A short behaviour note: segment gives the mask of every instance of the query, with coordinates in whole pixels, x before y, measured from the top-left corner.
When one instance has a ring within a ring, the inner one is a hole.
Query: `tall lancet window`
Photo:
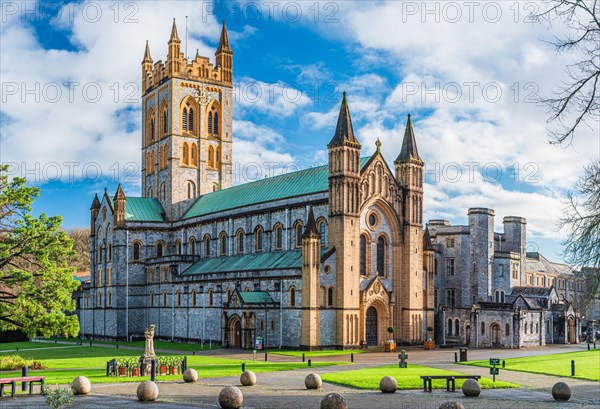
[[[385,275],[385,264],[386,248],[385,250],[386,245],[384,237],[380,236],[377,241],[377,269],[378,273],[381,277]]]

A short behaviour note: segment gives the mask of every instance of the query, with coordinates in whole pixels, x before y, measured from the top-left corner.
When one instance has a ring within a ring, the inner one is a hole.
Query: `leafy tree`
[[[569,200],[560,222],[560,227],[566,227],[570,232],[565,244],[565,257],[568,263],[574,266],[582,267],[582,273],[586,280],[584,299],[584,304],[589,305],[597,296],[600,286],[600,158],[591,162],[585,169],[584,175],[578,181],[575,192],[569,195]]]
[[[43,214],[36,218],[31,213],[31,204],[39,195],[39,188],[26,186],[26,181],[22,178],[8,179],[7,166],[0,166],[0,331],[9,330],[20,330],[31,336],[42,335],[47,337],[60,333],[66,336],[75,336],[79,331],[77,316],[64,314],[75,309],[72,293],[78,286],[72,275],[74,269],[68,266],[74,255],[73,242],[60,227],[62,220],[59,216],[49,217]]]
[[[568,33],[564,38],[555,37],[551,44],[559,53],[573,52],[581,54],[579,61],[566,67],[567,73],[567,78],[552,97],[544,98],[540,101],[548,107],[550,116],[549,121],[554,125],[548,129],[553,143],[571,142],[577,129],[584,124],[594,122],[597,127],[597,122],[600,118],[600,0],[545,0],[547,7],[544,12],[534,16],[538,21],[545,21],[549,23],[558,20],[566,26]]]

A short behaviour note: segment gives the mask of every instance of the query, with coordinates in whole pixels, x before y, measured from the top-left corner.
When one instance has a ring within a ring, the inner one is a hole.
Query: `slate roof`
[[[547,287],[537,287],[515,286],[512,290],[513,294],[521,294],[526,297],[529,296],[548,297],[551,292],[551,288]]]
[[[526,272],[529,273],[549,273],[558,275],[563,274],[573,274],[571,270],[568,265],[552,262],[546,259],[544,256],[537,252],[528,252],[526,255]]]
[[[301,196],[328,191],[328,166],[324,165],[259,180],[208,193],[200,197],[184,215],[183,219],[205,215],[276,200]],[[366,165],[370,157],[360,158],[360,164],[361,170]]]

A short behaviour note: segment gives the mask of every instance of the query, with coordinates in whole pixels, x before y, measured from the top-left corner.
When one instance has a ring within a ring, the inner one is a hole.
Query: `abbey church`
[[[447,335],[446,320],[453,313],[449,340],[465,344],[467,331],[475,331],[469,340],[485,346],[484,338],[475,334],[482,316],[500,311],[512,325],[513,302],[519,302],[510,289],[526,284],[526,254],[523,241],[499,254],[513,278],[494,305],[489,304],[498,289],[486,281],[460,300],[460,284],[449,299],[440,294],[456,282],[441,279],[447,260],[456,252],[444,250],[452,234],[469,234],[468,229],[451,229],[446,222],[435,222],[431,233],[423,228],[423,165],[409,114],[395,163],[389,165],[381,154],[379,141],[375,146],[361,146],[353,130],[348,98],[344,92],[334,133],[327,144],[329,164],[232,186],[232,162],[236,161],[233,130],[233,54],[224,23],[214,61],[197,54],[190,62],[181,51],[181,43],[174,20],[165,62],[153,60],[147,43],[142,63],[142,189],[140,197],[126,196],[120,186],[115,193],[95,197],[91,207],[91,278],[83,284],[77,308],[83,337],[122,339],[140,336],[148,325],[155,324],[157,338],[220,344],[235,348],[279,347],[309,350],[325,348],[357,348],[362,345],[382,345],[390,339],[406,344],[418,344],[430,337]],[[494,225],[481,218],[475,232],[485,248],[487,267],[494,256]],[[477,320],[466,326],[472,303],[487,302]],[[524,221],[509,219],[513,235],[525,240]],[[571,313],[573,326],[578,319],[570,301],[566,300],[556,314]],[[520,327],[507,333],[512,346],[520,346]],[[454,314],[461,322],[454,333]],[[490,212],[475,209],[478,215]]]

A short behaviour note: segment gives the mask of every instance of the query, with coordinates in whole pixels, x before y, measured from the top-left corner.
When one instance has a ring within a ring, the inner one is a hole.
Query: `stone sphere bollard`
[[[559,382],[555,384],[554,385],[551,392],[554,399],[558,401],[567,401],[570,399],[571,395],[571,390],[569,386],[565,383],[563,382]]]
[[[237,387],[233,386],[227,386],[221,390],[218,400],[219,400],[219,404],[222,409],[238,409],[242,406],[243,402],[243,395],[241,391]]]
[[[397,389],[397,382],[395,378],[390,376],[386,376],[381,379],[380,384],[380,389],[382,393],[395,393]]]
[[[79,376],[74,379],[74,380],[72,384],[72,389],[75,395],[86,395],[90,392],[91,388],[91,383],[87,377],[83,376]]]
[[[335,393],[329,393],[321,400],[320,409],[348,409],[348,405],[345,399],[342,395]]]
[[[256,376],[254,372],[248,370],[244,372],[243,372],[240,377],[240,383],[244,386],[254,386],[256,383]]]
[[[307,389],[320,389],[322,385],[322,381],[320,376],[318,374],[314,373],[310,373],[305,379],[305,385]]]
[[[480,395],[481,391],[481,387],[478,381],[474,379],[468,379],[463,383],[462,388],[462,390],[463,394],[467,397],[477,397]]]
[[[159,393],[159,389],[156,383],[149,380],[146,380],[138,385],[137,392],[137,396],[140,401],[155,401],[158,397]]]
[[[456,401],[446,401],[439,406],[439,409],[465,409],[463,405],[460,402]]]
[[[197,381],[198,379],[198,374],[196,370],[191,368],[184,370],[183,376],[183,380],[187,383],[192,383]]]

